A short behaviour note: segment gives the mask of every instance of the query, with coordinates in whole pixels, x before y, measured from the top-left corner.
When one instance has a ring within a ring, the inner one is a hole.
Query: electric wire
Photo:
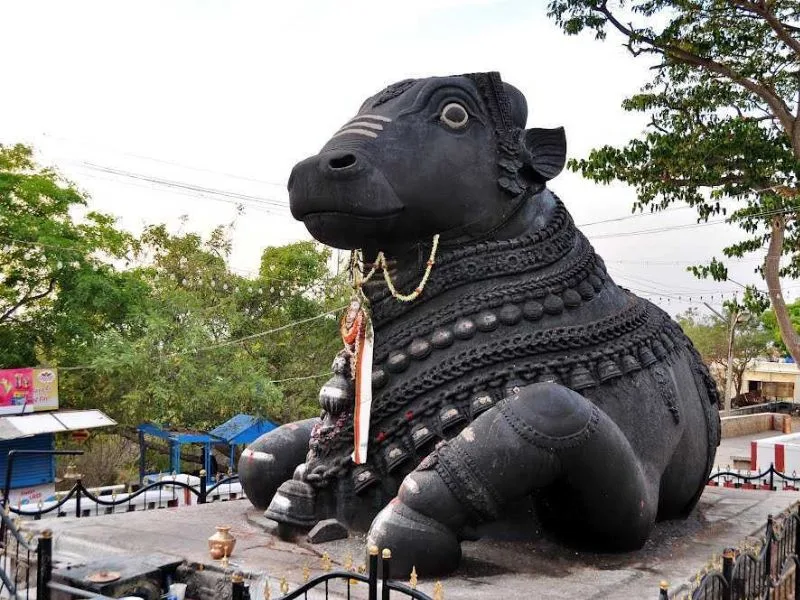
[[[97,164],[86,161],[80,161],[77,165],[95,171],[147,182],[168,187],[213,195],[249,203],[288,210],[288,201],[227,190],[219,188],[208,187],[177,180],[168,179],[155,176]]]
[[[45,133],[41,133],[42,137],[68,143],[94,147],[109,150],[115,153],[133,158],[177,167],[183,169],[199,172],[203,172],[240,180],[284,188],[286,184],[277,182],[260,179],[224,171],[220,171],[196,166],[165,159],[117,149],[101,144]]]
[[[134,187],[151,191],[162,194],[179,195],[185,197],[225,203],[231,205],[272,215],[290,217],[290,213],[280,210],[272,209],[262,206],[224,198],[217,198],[202,192],[192,192],[175,188],[171,188],[162,186],[160,187],[156,184],[139,183],[135,181],[128,181],[117,178],[100,176],[94,173],[85,172],[83,175],[95,180]]]
[[[271,329],[230,340],[193,349],[188,349],[177,352],[162,354],[163,358],[172,358],[185,355],[194,354],[231,346],[263,337],[282,331],[338,313],[347,308],[347,306],[341,306],[310,317],[291,322]],[[76,365],[78,366],[53,367],[63,371],[84,370],[92,370],[98,368],[93,365]],[[303,376],[305,378],[309,378],[323,375]]]
[[[654,234],[681,229],[690,229],[699,228],[722,224],[731,224],[729,217],[724,219],[699,223],[675,225],[649,229],[592,235],[587,235],[588,238],[593,240],[598,239],[625,237],[640,235]],[[748,218],[758,218],[767,217],[796,212],[800,212],[800,208],[796,207],[787,207],[789,208],[778,209],[750,215],[747,215]]]

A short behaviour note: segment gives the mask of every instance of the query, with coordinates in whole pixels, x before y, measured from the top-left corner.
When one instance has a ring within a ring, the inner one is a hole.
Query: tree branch
[[[52,293],[55,288],[56,279],[52,278],[51,277],[47,290],[39,294],[31,295],[26,295],[0,316],[0,323],[2,323],[10,318],[12,314],[20,308],[25,305],[43,298]]]
[[[624,25],[612,14],[605,0],[592,9],[603,14],[616,29],[631,40],[643,41],[648,44],[656,51],[686,63],[723,76],[733,81],[764,100],[771,108],[783,127],[790,139],[794,140],[794,130],[795,120],[789,108],[783,100],[771,89],[737,73],[729,66],[712,59],[702,57],[670,44],[663,44]]]
[[[734,183],[745,183],[748,179],[743,175],[738,175],[731,174],[719,177],[713,177],[708,181],[696,179],[671,177],[667,175],[661,176],[661,181],[668,184],[682,187],[686,186],[697,187],[714,187]]]
[[[754,13],[762,17],[773,30],[781,41],[794,51],[794,52],[800,60],[800,40],[794,39],[790,34],[786,27],[769,8],[769,2],[750,2],[746,0],[728,0],[732,5]]]

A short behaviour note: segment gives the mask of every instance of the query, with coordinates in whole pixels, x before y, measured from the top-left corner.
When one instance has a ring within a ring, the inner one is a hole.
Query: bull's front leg
[[[648,484],[640,463],[628,441],[613,421],[599,408],[581,395],[557,384],[541,383],[527,386],[475,420],[454,439],[441,445],[406,477],[396,497],[373,521],[368,537],[368,543],[392,549],[394,569],[409,573],[413,565],[420,574],[437,574],[453,571],[459,564],[461,533],[469,526],[498,519],[505,504],[524,497],[539,489],[558,490],[571,514],[570,525],[578,524],[600,547],[609,550],[628,550],[640,547],[646,539],[654,522],[658,503],[658,488]],[[560,521],[557,507],[549,517]]]
[[[261,436],[244,450],[238,462],[238,473],[245,494],[254,506],[261,510],[266,509],[279,486],[286,480],[291,479],[297,466],[304,462],[309,449],[309,442],[313,426],[321,421],[318,417],[286,424]]]

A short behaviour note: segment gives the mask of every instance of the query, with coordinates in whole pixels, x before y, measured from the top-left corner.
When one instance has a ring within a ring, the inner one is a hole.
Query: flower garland
[[[383,251],[379,252],[368,274],[362,278],[360,275],[360,271],[357,267],[359,261],[361,257],[360,251],[354,250],[351,254],[351,270],[353,274],[353,282],[354,288],[360,291],[361,286],[368,281],[374,276],[378,269],[382,269],[384,279],[391,294],[396,299],[403,302],[410,302],[416,300],[422,293],[430,277],[434,265],[439,243],[439,234],[435,234],[433,238],[431,252],[427,261],[425,271],[421,280],[414,290],[408,294],[402,294],[396,288],[387,268],[387,261]]]
[[[387,286],[394,298],[403,302],[410,302],[418,298],[423,291],[429,279],[434,265],[439,242],[439,233],[433,237],[432,247],[423,276],[416,288],[410,294],[402,294],[396,288],[388,271],[385,254],[380,251],[369,273],[363,277],[359,264],[363,259],[360,251],[356,250],[352,252],[349,266],[354,292],[349,306],[340,322],[340,332],[344,347],[344,354],[349,357],[355,393],[353,408],[354,432],[354,444],[352,459],[355,464],[363,464],[367,458],[371,406],[372,400],[372,371],[374,336],[368,305],[368,300],[363,290],[363,285],[373,277],[378,269],[382,269]]]

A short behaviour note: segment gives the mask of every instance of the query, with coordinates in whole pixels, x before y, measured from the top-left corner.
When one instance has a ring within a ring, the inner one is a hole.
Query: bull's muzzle
[[[340,248],[362,247],[365,240],[378,236],[383,239],[390,235],[396,218],[403,208],[391,185],[382,172],[371,163],[367,154],[355,148],[337,148],[326,150],[297,164],[292,171],[288,184],[292,216],[303,221],[312,235],[321,242]]]

